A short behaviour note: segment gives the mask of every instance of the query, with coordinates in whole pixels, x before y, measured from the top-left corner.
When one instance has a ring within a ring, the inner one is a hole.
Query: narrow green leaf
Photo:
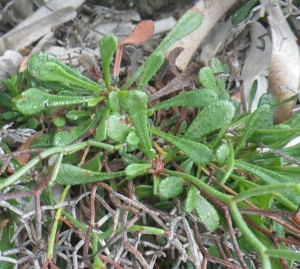
[[[126,177],[130,178],[134,178],[138,176],[144,175],[144,174],[148,173],[148,169],[151,168],[151,165],[147,163],[148,164],[129,164],[125,169]]]
[[[6,77],[3,81],[3,83],[6,88],[14,98],[15,96],[19,95],[19,93],[16,87],[12,81],[11,79],[7,78]]]
[[[147,185],[140,185],[135,188],[135,194],[141,197],[146,197],[153,196],[153,186]]]
[[[270,113],[270,106],[268,105],[263,105],[259,107],[251,114],[251,115],[244,129],[245,131],[242,136],[238,141],[236,146],[235,153],[237,153],[239,149],[240,150],[255,131],[255,130],[260,128],[263,123],[271,116]]]
[[[240,9],[236,11],[231,20],[233,25],[236,25],[242,23],[247,17],[250,11],[253,7],[258,1],[259,0],[251,0],[244,4],[243,5]]]
[[[107,108],[108,108],[113,112],[119,114],[120,114],[121,108],[120,109],[120,104],[118,95],[116,91],[111,91],[109,94],[107,101]]]
[[[70,120],[76,121],[84,118],[89,118],[91,116],[91,112],[79,110],[72,110],[67,112],[66,117]]]
[[[60,62],[56,57],[49,54],[43,53],[38,53],[30,57],[28,61],[28,73],[39,82],[57,82],[67,88],[72,89],[72,87],[78,88],[82,88],[88,91],[95,92],[100,92],[105,90],[96,83],[90,80],[79,73]]]
[[[106,35],[100,40],[99,45],[100,53],[101,55],[104,78],[106,85],[107,88],[110,88],[111,84],[110,79],[110,65],[112,58],[112,57],[116,50],[118,45],[118,42],[116,38],[113,34],[110,34]]]
[[[234,115],[235,111],[234,106],[228,101],[220,101],[205,108],[199,113],[190,126],[184,136],[184,137],[192,140],[196,140],[209,133],[221,128],[229,125]]]
[[[125,171],[115,172],[105,173],[99,172],[95,172],[88,170],[83,169],[72,165],[66,164],[62,164],[59,171],[58,176],[57,174],[56,184],[65,185],[72,185],[85,184],[102,181],[119,177],[124,176],[125,176]]]
[[[53,108],[61,106],[65,106],[85,103],[94,98],[90,96],[83,97],[69,96],[65,96],[53,95],[46,92],[37,88],[31,88],[21,93],[21,95],[13,99],[14,104],[15,103],[16,107],[22,114],[26,115],[30,115],[37,114],[49,108]]]
[[[179,195],[183,192],[184,188],[184,180],[180,179],[182,178],[171,176],[170,176],[161,181],[161,182],[159,186],[159,196],[163,197],[164,198],[172,198]]]
[[[155,51],[159,51],[163,52],[173,44],[184,37],[197,29],[202,23],[204,19],[203,15],[198,12],[194,10],[188,10],[179,20],[156,49]]]
[[[227,165],[226,170],[221,181],[219,182],[224,185],[229,178],[234,168],[235,159],[234,158],[234,152],[232,144],[230,140],[226,136],[227,144],[228,142],[229,156]]]
[[[173,144],[177,148],[183,151],[190,158],[196,163],[198,164],[205,165],[209,163],[211,161],[212,157],[212,153],[210,149],[206,146],[203,144],[190,140],[183,138],[178,137],[159,131],[155,129],[149,128],[149,131],[158,136],[168,141]]]
[[[127,111],[134,125],[137,134],[140,140],[141,149],[145,154],[148,158],[150,160],[154,158],[154,154],[152,150],[152,145],[149,132],[148,131],[147,104],[148,98],[145,92],[137,91],[122,91],[118,92],[120,99],[120,104],[123,109]]]
[[[291,177],[283,175],[274,171],[267,169],[261,167],[256,165],[252,164],[239,160],[235,160],[235,166],[243,171],[248,172],[257,177],[265,184],[275,184],[284,182],[289,183],[299,183],[298,179],[295,179]],[[292,192],[288,192],[284,191],[286,192],[282,192],[282,195],[288,199],[294,204],[292,209],[290,210],[296,210],[297,206],[300,202],[300,196]]]
[[[199,108],[203,108],[208,106],[218,101],[218,97],[215,92],[209,89],[202,89],[200,90],[195,90],[183,93],[160,103],[156,105],[151,108],[155,111],[171,107],[180,106],[192,107]]]
[[[289,250],[275,249],[266,249],[263,254],[266,255],[273,257],[280,258],[282,258],[294,260],[300,260],[300,253],[298,252],[293,251]]]
[[[196,201],[197,194],[198,190],[194,185],[191,185],[188,192],[187,197],[184,202],[184,206],[186,213],[190,213],[195,209]]]
[[[86,123],[75,127],[67,131],[62,131],[55,133],[54,137],[53,138],[53,145],[56,146],[65,146],[71,143],[77,139],[83,134],[85,129],[90,122],[91,121],[87,121]]]
[[[110,113],[110,110],[108,109],[103,109],[102,114],[102,118],[96,130],[96,137],[97,141],[102,141],[106,139],[106,135],[107,119]]]
[[[137,89],[140,90],[144,90],[147,84],[150,80],[155,74],[162,65],[164,63],[165,59],[164,54],[161,52],[160,51],[152,53],[145,63],[145,66]]]
[[[201,84],[204,88],[213,89],[215,89],[217,85],[216,86],[216,81],[215,79],[213,70],[210,67],[206,66],[202,68],[199,71],[198,75],[198,79]]]
[[[230,96],[226,88],[226,77],[224,78],[220,78],[216,80],[216,83],[218,87],[218,95],[221,101],[222,100],[230,100]],[[219,59],[217,58],[212,58],[210,61],[210,65],[214,73],[226,72],[224,69],[223,65]]]
[[[176,24],[167,35],[164,39],[155,50],[154,53],[157,52],[163,52],[176,42],[197,29],[202,23],[204,18],[200,13],[193,10],[189,10],[180,18]],[[127,90],[130,86],[142,73],[145,67],[145,62],[133,75],[121,88],[122,91]]]
[[[197,215],[208,228],[210,232],[213,232],[218,228],[220,219],[218,214],[215,208],[205,199],[199,194],[198,194],[196,198],[195,209]]]

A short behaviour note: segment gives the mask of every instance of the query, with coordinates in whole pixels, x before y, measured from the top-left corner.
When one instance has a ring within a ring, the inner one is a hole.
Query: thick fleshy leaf
[[[96,172],[99,172],[101,168],[101,162],[99,158],[96,157],[92,159],[88,162],[82,166],[82,168],[88,170]]]
[[[121,143],[125,142],[126,139],[128,134],[129,134],[130,129],[127,124],[124,117],[119,116],[115,115],[110,115],[107,119],[107,127],[106,132],[107,130],[107,136],[117,142]]]
[[[152,146],[148,129],[147,106],[148,97],[145,92],[137,91],[121,91],[118,92],[120,99],[120,104],[123,109],[128,113],[134,125],[137,134],[140,140],[141,149],[150,160],[154,158],[154,154],[152,150]]]
[[[216,160],[219,164],[224,165],[229,155],[229,148],[227,144],[223,144],[219,146],[216,150]]]
[[[66,117],[70,120],[76,121],[84,118],[89,118],[91,116],[91,112],[79,110],[72,110],[68,112],[67,111]]]
[[[49,108],[53,108],[61,106],[65,106],[79,104],[83,104],[94,98],[89,96],[85,97],[67,96],[53,95],[46,92],[40,89],[36,88],[31,88],[21,93],[21,95],[13,99],[13,101],[20,112],[25,115],[30,115],[37,114]]]
[[[263,105],[259,107],[251,114],[251,115],[246,125],[245,130],[245,131],[240,139],[238,140],[235,151],[236,152],[243,147],[246,142],[251,136],[255,131],[257,129],[259,129],[264,122],[271,117],[271,113],[270,106],[268,105]]]
[[[218,214],[215,208],[205,199],[199,194],[198,194],[196,198],[195,209],[197,215],[208,228],[210,232],[213,232],[218,228],[220,219]]]
[[[72,165],[66,164],[62,164],[59,171],[55,182],[58,184],[63,185],[74,185],[91,183],[116,178],[123,176],[125,176],[125,171],[115,172],[105,173],[99,172],[95,172],[88,170],[83,169]]]
[[[30,57],[28,61],[28,65],[27,69],[29,74],[34,78],[40,82],[57,82],[61,85],[69,89],[72,89],[72,87],[85,89],[87,91],[96,92],[100,92],[104,90],[96,83],[81,75],[76,71],[65,65],[59,61],[56,57],[49,54],[43,53],[37,53]]]
[[[55,133],[53,140],[53,145],[56,146],[65,146],[71,143],[80,137],[83,133],[85,129],[90,122],[91,121],[86,122],[86,123],[73,128],[67,131],[62,131]]]
[[[111,91],[109,94],[107,101],[107,108],[108,108],[113,112],[117,114],[120,114],[121,109],[120,108],[120,104],[118,95],[116,91]]]
[[[99,47],[102,61],[102,65],[103,69],[105,84],[106,82],[106,87],[109,88],[111,84],[110,81],[110,65],[112,58],[112,57],[116,50],[118,45],[118,42],[116,38],[113,34],[108,34],[101,39],[99,43]]]
[[[184,180],[178,177],[170,176],[161,181],[161,182],[159,186],[159,196],[163,197],[164,198],[172,198],[179,195],[183,192],[184,188]]]
[[[151,165],[148,163],[144,164],[130,164],[126,167],[125,172],[127,177],[130,178],[135,178],[135,177],[143,175],[147,173],[149,168],[151,168]]]
[[[199,113],[190,126],[184,136],[184,137],[192,140],[196,140],[205,135],[216,130],[229,125],[235,113],[235,109],[233,105],[228,101],[220,101],[205,108]]]
[[[181,150],[190,158],[196,163],[198,164],[205,165],[209,163],[211,161],[212,157],[212,153],[210,149],[206,146],[203,144],[190,140],[183,138],[178,137],[159,131],[155,129],[149,128],[150,132],[166,140],[171,143],[177,148]]]
[[[194,209],[196,204],[196,200],[198,189],[193,185],[191,185],[188,192],[186,200],[184,202],[184,206],[186,213],[191,213]]]
[[[146,197],[153,196],[153,186],[147,185],[140,185],[135,188],[135,194],[141,197]]]
[[[96,137],[97,141],[102,141],[106,139],[107,118],[108,118],[110,111],[109,109],[103,109],[102,112],[102,118],[96,130]]]
[[[145,87],[150,80],[162,65],[164,63],[165,59],[164,55],[162,52],[158,51],[151,54],[151,55],[147,60],[145,63],[145,66],[138,86],[138,90],[144,90]]]
[[[215,79],[213,70],[210,67],[206,66],[202,68],[201,68],[198,74],[198,79],[201,84],[204,88],[212,89],[216,89],[216,81]]]
[[[203,89],[199,90],[195,90],[181,94],[160,103],[152,107],[151,109],[155,111],[171,107],[180,106],[192,107],[199,108],[203,108],[208,106],[218,101],[218,97],[216,93],[213,91],[209,89]]]

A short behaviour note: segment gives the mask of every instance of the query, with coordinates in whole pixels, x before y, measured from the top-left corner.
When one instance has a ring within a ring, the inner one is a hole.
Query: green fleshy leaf
[[[164,54],[162,52],[158,51],[151,54],[145,63],[145,66],[137,89],[140,90],[144,90],[147,84],[150,80],[155,74],[160,67],[161,67],[165,60]]]
[[[102,61],[102,65],[103,69],[105,83],[107,88],[110,88],[111,84],[110,79],[110,65],[112,58],[112,57],[116,50],[118,45],[118,42],[116,38],[113,34],[108,34],[101,39],[99,43],[99,47]]]
[[[220,101],[205,108],[199,113],[190,126],[184,136],[184,137],[192,140],[196,140],[205,135],[216,130],[227,126],[230,124],[235,112],[234,106],[228,101]]]
[[[197,29],[202,23],[204,19],[203,15],[198,12],[194,10],[188,10],[178,21],[174,27],[171,30],[160,44],[155,51],[159,51],[163,52],[176,42]]]
[[[220,100],[230,100],[230,96],[226,88],[226,78],[220,78],[216,80],[216,83],[219,89],[218,93]],[[214,73],[226,72],[224,69],[223,65],[219,59],[217,58],[212,58],[210,61],[210,65]]]
[[[140,140],[139,139],[139,138],[134,130],[131,130],[128,134],[128,136],[126,138],[126,143],[128,143],[128,145],[134,146],[138,144]]]
[[[19,95],[19,93],[15,85],[11,79],[7,78],[6,77],[3,81],[3,83],[6,88],[14,98],[16,96]]]
[[[72,165],[66,164],[62,164],[58,173],[56,180],[56,184],[65,185],[72,185],[85,184],[102,181],[119,177],[125,176],[125,171],[115,172],[105,173],[99,172],[95,172],[77,167]]]
[[[58,127],[63,127],[65,125],[66,121],[64,118],[59,117],[55,117],[53,120],[53,124]]]
[[[141,197],[146,197],[153,196],[153,186],[147,185],[140,185],[135,188],[135,194]]]
[[[242,23],[247,17],[250,12],[250,11],[253,7],[258,1],[259,0],[251,0],[244,4],[243,5],[240,9],[236,11],[231,20],[233,25],[236,25]]]
[[[199,90],[195,90],[181,94],[160,103],[152,107],[153,110],[156,111],[167,108],[177,106],[182,106],[199,108],[203,108],[208,106],[214,103],[218,100],[218,97],[215,92],[209,89],[203,89]]]
[[[69,89],[76,88],[82,88],[87,91],[94,92],[101,92],[104,90],[96,83],[83,76],[76,71],[65,65],[59,61],[56,57],[42,52],[32,55],[28,61],[28,65],[27,70],[30,75],[35,79],[40,82],[50,82],[59,83],[63,86]]]
[[[148,131],[147,104],[148,98],[145,92],[137,91],[118,91],[121,106],[129,115],[134,125],[137,134],[140,140],[141,149],[144,153],[150,160],[154,158],[154,154],[152,150],[152,145],[149,132]]]
[[[103,109],[102,112],[102,118],[96,130],[96,137],[97,141],[102,141],[106,139],[106,135],[107,119],[110,113],[110,110],[108,109]]]
[[[209,163],[211,161],[212,157],[212,153],[210,149],[206,146],[203,144],[190,140],[183,138],[178,137],[159,131],[155,129],[149,128],[150,132],[170,142],[171,143],[177,148],[181,150],[190,158],[196,163],[198,164],[205,165]]]
[[[159,186],[159,196],[163,197],[164,198],[172,198],[179,195],[183,192],[184,188],[184,180],[180,179],[182,178],[171,176],[170,176],[161,181],[161,182]]]
[[[242,148],[247,141],[255,131],[257,129],[259,129],[264,122],[271,117],[270,112],[271,114],[270,106],[268,105],[263,105],[259,107],[251,114],[251,115],[245,127],[245,131],[240,139],[238,140],[235,151],[236,152]]]
[[[124,117],[115,115],[110,115],[107,119],[107,129],[106,127],[107,136],[117,142],[121,143],[125,142],[126,139],[129,133],[130,129],[127,124]]]
[[[191,185],[188,192],[187,197],[184,202],[184,206],[186,213],[190,213],[195,209],[196,201],[197,194],[198,190],[194,185]]]
[[[223,144],[219,146],[216,150],[216,160],[220,165],[224,165],[229,155],[229,148],[227,144]]]
[[[118,95],[116,91],[111,91],[109,94],[107,101],[107,106],[111,111],[115,113],[120,114],[121,108],[120,109],[120,104]]]
[[[73,128],[67,131],[62,131],[55,133],[53,140],[53,145],[56,146],[65,146],[71,143],[77,139],[83,134],[85,129],[90,122],[91,121],[89,121],[84,124]]]
[[[37,88],[31,88],[21,93],[21,95],[13,99],[14,104],[15,103],[16,107],[22,114],[26,115],[30,115],[37,114],[49,108],[53,108],[61,106],[65,106],[85,103],[94,98],[93,97],[87,96],[88,97],[65,96],[53,95],[46,92]]]
[[[12,108],[12,101],[11,97],[7,94],[1,91],[0,92],[0,105],[3,107],[10,109]]]
[[[135,177],[143,175],[148,173],[148,169],[151,168],[151,165],[147,163],[145,164],[132,164],[128,165],[125,169],[126,177],[129,178],[135,178]]]
[[[217,85],[216,86],[216,81],[215,79],[213,70],[210,67],[206,66],[202,68],[199,71],[198,75],[198,79],[201,84],[204,88],[213,89],[215,89]]]
[[[215,208],[205,199],[199,194],[198,194],[196,198],[195,208],[196,214],[202,221],[209,230],[211,232],[213,232],[218,228],[220,220],[219,216]]]
[[[87,111],[76,110],[72,110],[68,112],[67,111],[66,117],[70,120],[76,121],[84,118],[89,118],[91,116],[91,112]]]
[[[82,166],[81,168],[92,171],[97,172],[99,172],[101,169],[101,162],[99,158],[98,157],[91,159],[91,160]]]

